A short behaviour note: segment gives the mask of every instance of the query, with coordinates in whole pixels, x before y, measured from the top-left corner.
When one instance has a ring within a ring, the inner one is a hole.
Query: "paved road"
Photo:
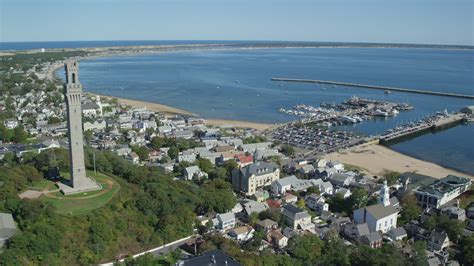
[[[167,244],[149,253],[155,254],[153,255],[159,256],[167,254],[176,249],[190,239],[192,239],[196,237],[192,237],[188,239],[182,239],[172,243],[171,244]]]
[[[169,252],[174,250],[183,244],[190,239],[191,239],[197,236],[194,235],[190,235],[190,236],[183,238],[168,244],[163,245],[163,246],[152,249],[132,256],[134,258],[149,253],[151,253],[157,256],[158,256],[169,253]],[[99,264],[101,266],[113,266],[115,262],[111,262],[107,263]],[[118,262],[122,262],[126,259],[122,259]]]

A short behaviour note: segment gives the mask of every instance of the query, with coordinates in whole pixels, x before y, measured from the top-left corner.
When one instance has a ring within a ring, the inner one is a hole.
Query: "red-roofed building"
[[[249,165],[253,163],[253,156],[251,155],[246,156],[242,154],[240,155],[236,155],[235,158],[238,164],[242,167]]]
[[[266,201],[268,206],[271,208],[277,208],[277,209],[281,208],[281,202],[282,201],[278,200],[269,199]]]

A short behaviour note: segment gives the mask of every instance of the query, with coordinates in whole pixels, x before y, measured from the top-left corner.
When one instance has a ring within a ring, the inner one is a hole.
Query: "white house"
[[[334,173],[336,174],[332,174],[329,178],[329,180],[334,186],[343,187],[349,186],[349,184],[353,181],[353,177],[350,176],[345,174],[339,173]]]
[[[322,168],[326,167],[327,163],[326,159],[322,158],[321,158],[317,160],[316,163],[316,168]]]
[[[260,143],[244,144],[240,146],[241,150],[245,152],[250,152],[250,153],[254,152],[258,150],[264,150],[269,148],[272,144],[272,142],[262,142]]]
[[[267,203],[264,203],[251,200],[246,200],[243,204],[243,209],[247,215],[249,218],[252,213],[257,213],[257,214],[264,211],[269,208]]]
[[[207,178],[208,174],[204,172],[197,166],[192,166],[184,169],[184,179],[187,180],[192,180],[196,178],[196,179]]]
[[[329,209],[329,204],[328,204],[323,196],[319,196],[316,194],[312,194],[308,196],[307,196],[305,200],[305,203],[307,207],[315,211],[319,214],[323,212],[324,211],[328,211]]]
[[[105,120],[102,120],[98,121],[94,121],[93,123],[89,122],[85,122],[83,125],[84,131],[90,130],[94,131],[95,130],[99,130],[97,131],[103,130],[106,128],[107,124]]]
[[[319,189],[322,195],[333,195],[334,191],[333,185],[328,181],[325,181],[327,182],[323,182],[320,186]]]
[[[19,124],[17,120],[8,120],[4,121],[4,126],[8,129],[13,129],[19,125]]]
[[[91,116],[96,116],[98,112],[99,107],[100,108],[97,104],[92,102],[87,102],[89,103],[82,104],[82,112],[84,116],[93,117]]]
[[[311,217],[308,213],[308,212],[295,206],[296,205],[288,204],[283,207],[282,214],[287,225],[294,229],[298,229],[298,227],[304,227],[308,224],[311,223]]]
[[[132,151],[133,152],[131,152],[125,156],[125,160],[126,159],[133,163],[134,164],[139,164],[139,157],[136,153]]]
[[[268,235],[268,239],[272,241],[274,246],[278,248],[284,248],[287,246],[288,242],[288,237],[284,236],[281,231],[282,230],[272,230]]]
[[[328,166],[334,168],[339,172],[343,171],[344,169],[344,165],[341,163],[337,161],[329,161],[331,162],[327,163]]]
[[[407,233],[403,227],[398,227],[390,230],[388,234],[389,234],[390,239],[393,241],[399,241],[407,237]]]
[[[178,155],[178,162],[187,162],[192,163],[197,159],[195,154],[190,154],[184,155],[186,154],[180,154],[182,155]]]
[[[340,188],[336,190],[336,194],[338,194],[342,195],[343,198],[347,198],[351,196],[352,193],[351,193],[350,189],[346,188]]]
[[[218,214],[217,217],[218,224],[215,226],[219,229],[223,230],[227,230],[233,228],[234,228],[236,222],[235,215],[235,214],[231,212],[226,212],[228,213]]]
[[[304,191],[310,187],[316,187],[320,188],[320,185],[324,182],[320,179],[312,179],[308,180],[300,179],[293,175],[274,181],[271,186],[273,194],[278,195],[282,195],[291,190],[292,191]]]
[[[240,242],[241,241],[246,241],[252,239],[255,231],[251,226],[242,226],[240,227],[234,228],[229,231],[229,235],[235,240]]]

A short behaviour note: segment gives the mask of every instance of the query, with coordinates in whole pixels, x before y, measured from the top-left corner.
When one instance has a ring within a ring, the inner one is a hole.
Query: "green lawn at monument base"
[[[43,180],[36,181],[32,181],[32,183],[29,187],[29,189],[40,191],[41,191],[49,187],[48,191],[57,189],[57,186],[53,183],[55,182],[45,179],[41,179]]]
[[[85,192],[66,196],[60,192],[56,192],[49,195],[43,195],[42,200],[46,203],[51,204],[55,206],[58,213],[65,214],[79,215],[99,208],[103,206],[109,202],[117,192],[119,190],[120,186],[114,179],[106,175],[99,173],[95,174],[92,172],[88,171],[88,177],[92,177],[102,185],[102,189],[101,190]]]

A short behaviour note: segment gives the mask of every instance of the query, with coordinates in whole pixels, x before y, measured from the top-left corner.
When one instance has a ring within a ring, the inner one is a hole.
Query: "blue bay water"
[[[370,135],[379,133],[398,124],[414,120],[441,110],[456,111],[465,106],[474,105],[472,100],[394,92],[388,95],[378,90],[325,86],[325,90],[313,84],[295,83],[284,83],[282,87],[269,79],[273,77],[307,78],[440,91],[468,94],[474,94],[474,50],[344,48],[288,48],[283,49],[228,50],[218,51],[192,51],[133,56],[120,56],[97,58],[81,62],[81,80],[87,91],[120,97],[161,103],[193,112],[207,118],[217,118],[272,123],[288,121],[295,118],[278,112],[279,107],[290,108],[297,104],[318,105],[323,102],[338,103],[352,96],[398,102],[407,102],[415,106],[414,110],[402,113],[394,118],[374,120],[345,128]],[[397,150],[406,154],[474,174],[474,159],[473,126],[461,126],[432,135],[427,135],[393,146]]]

